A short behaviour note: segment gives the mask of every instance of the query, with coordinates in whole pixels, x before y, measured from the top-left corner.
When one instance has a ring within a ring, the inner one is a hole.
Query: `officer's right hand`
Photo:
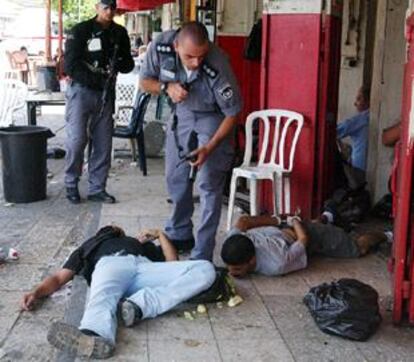
[[[185,100],[188,95],[188,91],[179,84],[181,83],[174,82],[170,82],[167,87],[166,92],[174,103],[179,103]]]

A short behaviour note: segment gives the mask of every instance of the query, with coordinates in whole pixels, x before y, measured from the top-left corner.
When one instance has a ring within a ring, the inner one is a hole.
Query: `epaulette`
[[[205,63],[202,66],[202,70],[211,78],[213,79],[217,77],[218,73],[214,68],[209,65]]]
[[[172,45],[168,43],[158,43],[156,47],[157,52],[165,54],[170,54],[175,53],[175,51]]]

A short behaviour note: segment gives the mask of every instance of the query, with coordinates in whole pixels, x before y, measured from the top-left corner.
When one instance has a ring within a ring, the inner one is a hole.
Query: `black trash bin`
[[[46,199],[47,164],[47,138],[55,136],[47,127],[31,126],[12,126],[10,127],[0,128],[0,136],[2,155],[2,170],[4,197],[7,202],[18,203],[27,203]]]

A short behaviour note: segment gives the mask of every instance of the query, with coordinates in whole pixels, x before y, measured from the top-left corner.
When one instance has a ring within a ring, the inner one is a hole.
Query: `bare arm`
[[[394,146],[397,141],[399,141],[401,132],[400,125],[400,121],[398,121],[398,123],[394,125],[383,130],[382,135],[382,141],[383,145],[391,147]]]
[[[146,78],[144,79],[140,79],[140,84],[139,82],[140,89],[146,92],[150,93],[154,95],[158,95],[161,93],[161,89],[160,88],[161,84],[158,80],[150,78]]]
[[[215,133],[208,143],[200,147],[196,150],[192,152],[192,155],[197,156],[196,162],[191,163],[195,166],[200,166],[204,163],[207,158],[216,148],[233,130],[237,122],[237,116],[227,116],[223,121],[220,126]]]
[[[159,239],[160,245],[166,261],[178,261],[178,255],[176,250],[174,246],[164,233],[158,229],[147,229],[138,234],[138,240],[142,243],[155,239]]]
[[[69,269],[60,269],[51,276],[46,277],[33,291],[24,295],[21,304],[21,308],[27,311],[32,310],[36,301],[40,298],[48,296],[52,294],[59,289],[70,280],[72,279],[75,273]]]
[[[160,245],[164,255],[167,262],[170,261],[176,261],[178,260],[178,256],[176,248],[174,246],[164,233],[161,231],[159,231],[159,237]]]
[[[281,218],[268,215],[263,215],[259,216],[241,216],[237,221],[235,225],[235,227],[241,231],[246,231],[253,228],[263,226],[276,226],[280,225],[280,219]]]
[[[305,248],[308,242],[308,236],[305,229],[300,221],[296,219],[295,218],[292,222],[292,226],[297,238],[297,241],[301,243]]]

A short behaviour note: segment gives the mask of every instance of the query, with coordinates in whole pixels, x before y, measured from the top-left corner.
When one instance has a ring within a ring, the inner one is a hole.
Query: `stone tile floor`
[[[313,259],[307,269],[281,277],[253,276],[235,283],[245,302],[236,308],[208,305],[208,314],[189,321],[183,317],[183,311],[195,308],[185,305],[155,319],[146,321],[131,329],[119,328],[117,351],[111,361],[351,361],[414,361],[414,329],[392,326],[390,306],[390,277],[386,269],[386,260],[378,253],[360,259],[352,260]],[[109,179],[108,190],[117,196],[118,204],[101,206],[85,202],[78,206],[68,204],[64,198],[63,181],[63,160],[48,160],[48,166],[55,176],[48,180],[48,198],[44,201],[23,205],[5,206],[5,202],[0,195],[0,246],[15,246],[22,252],[19,262],[0,265],[0,361],[74,361],[71,357],[55,351],[46,341],[47,328],[52,321],[64,319],[76,324],[81,315],[87,292],[85,284],[79,279],[44,301],[39,309],[31,313],[20,313],[19,302],[23,292],[28,290],[44,276],[60,267],[71,250],[100,226],[115,222],[131,234],[144,227],[157,227],[162,225],[170,211],[164,184],[163,159],[149,159],[149,176],[144,177],[130,161],[116,159]],[[379,292],[383,321],[377,333],[367,342],[353,342],[330,336],[319,331],[302,302],[303,297],[310,287],[342,277],[356,278],[373,286]],[[222,223],[218,236],[219,245],[224,235],[226,208],[223,207]],[[61,123],[44,116],[41,120],[55,130]],[[59,133],[57,138],[50,141],[54,144],[62,145],[63,134]],[[87,192],[82,182],[81,193]],[[217,253],[215,262],[221,264]]]

